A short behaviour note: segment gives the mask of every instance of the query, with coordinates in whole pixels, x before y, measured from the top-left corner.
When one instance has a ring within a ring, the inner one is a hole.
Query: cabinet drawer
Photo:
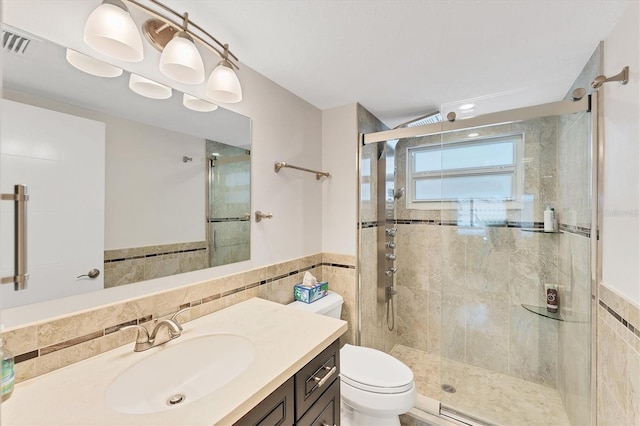
[[[313,404],[338,377],[340,372],[339,357],[339,342],[336,340],[298,372],[295,376],[296,410],[296,420],[300,419]]]
[[[234,426],[290,426],[294,424],[294,378],[292,377],[261,402],[248,413],[234,424]]]
[[[335,380],[331,386],[327,389],[317,401],[297,423],[297,426],[340,426],[340,380]]]

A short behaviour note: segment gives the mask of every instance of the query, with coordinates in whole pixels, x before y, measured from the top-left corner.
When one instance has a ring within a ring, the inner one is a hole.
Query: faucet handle
[[[171,320],[175,322],[179,325],[179,324],[177,321],[177,317],[181,314],[190,310],[191,308],[189,307],[187,307],[178,311],[172,315]]]
[[[136,339],[136,343],[139,344],[144,343],[148,343],[150,339],[148,330],[143,326],[139,325],[126,325],[128,326],[124,326],[119,329],[120,331],[130,329],[137,329],[138,331]]]

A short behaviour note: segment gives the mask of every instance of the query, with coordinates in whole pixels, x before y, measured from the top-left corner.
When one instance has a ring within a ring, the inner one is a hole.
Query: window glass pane
[[[368,158],[363,158],[361,164],[361,168],[362,168],[361,172],[362,176],[370,176],[371,172],[371,160]]]
[[[442,167],[442,151],[438,145],[438,148],[419,151],[414,152],[414,173],[434,171],[439,171]]]
[[[422,200],[426,201],[444,199],[469,199],[473,198],[486,199],[502,199],[511,198],[512,195],[513,175],[507,174],[494,175],[456,176],[452,177],[423,179],[415,181],[415,199],[418,201]]]
[[[362,183],[361,186],[361,195],[362,201],[370,201],[371,199],[371,185],[368,183]]]
[[[503,165],[514,164],[514,141],[505,141],[497,143],[488,143],[477,145],[448,146],[443,149],[442,160],[442,169],[444,170],[494,166]]]

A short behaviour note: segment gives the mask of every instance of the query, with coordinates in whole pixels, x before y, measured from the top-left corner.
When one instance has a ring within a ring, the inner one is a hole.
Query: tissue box
[[[311,303],[319,299],[320,299],[328,294],[328,282],[319,282],[315,285],[311,287],[307,287],[300,284],[294,286],[294,300],[299,301],[306,303]]]

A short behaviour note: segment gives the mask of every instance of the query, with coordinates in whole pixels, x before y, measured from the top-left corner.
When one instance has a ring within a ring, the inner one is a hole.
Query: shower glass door
[[[590,133],[591,114],[584,111],[443,133],[440,147],[423,148],[414,152],[414,196],[438,205],[440,226],[434,249],[440,265],[440,287],[432,291],[429,317],[440,318],[439,330],[435,321],[428,331],[440,340],[441,367],[439,396],[444,414],[474,419],[482,423],[509,425],[549,425],[590,424],[591,288],[591,243],[592,145]],[[545,224],[546,209],[553,210],[556,219]]]
[[[593,152],[592,112],[586,111],[590,104],[586,99],[577,103],[561,102],[470,119],[365,135],[360,154],[360,344],[389,352],[412,369],[418,393],[416,408],[426,412],[484,424],[515,425],[591,425],[592,402],[592,280]],[[555,220],[544,233],[546,208],[555,212]],[[547,290],[557,303],[547,309]]]

